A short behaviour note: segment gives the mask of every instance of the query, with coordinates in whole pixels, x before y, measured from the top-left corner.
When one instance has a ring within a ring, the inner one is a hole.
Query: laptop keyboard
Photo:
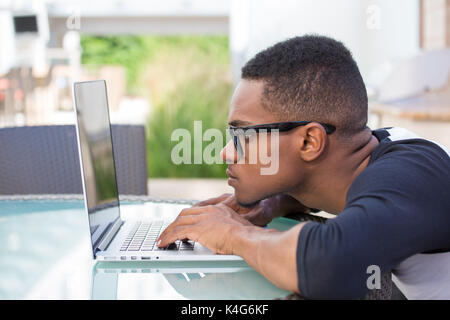
[[[195,242],[190,240],[185,242],[178,240],[165,248],[160,248],[156,245],[156,241],[159,235],[169,224],[162,221],[154,221],[152,222],[137,222],[133,227],[129,233],[121,246],[120,251],[128,251],[132,252],[141,251],[149,251],[172,250],[177,250],[181,251],[194,249]]]

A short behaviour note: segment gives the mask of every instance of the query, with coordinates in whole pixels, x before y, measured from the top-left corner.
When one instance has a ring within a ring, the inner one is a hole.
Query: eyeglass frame
[[[234,131],[241,131],[245,136],[245,132],[249,130],[255,130],[256,134],[263,130],[278,130],[278,132],[286,132],[298,127],[306,125],[314,122],[318,123],[324,127],[326,134],[332,134],[336,129],[336,127],[332,125],[318,122],[314,121],[292,121],[290,122],[282,122],[263,124],[256,125],[243,127],[231,126],[230,125],[228,129],[233,139],[234,148],[239,155],[241,156],[245,155],[243,150],[237,134],[234,133]]]

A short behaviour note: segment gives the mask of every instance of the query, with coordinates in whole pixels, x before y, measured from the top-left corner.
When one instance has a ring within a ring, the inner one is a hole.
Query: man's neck
[[[353,137],[350,144],[340,143],[337,139],[330,144],[329,157],[319,166],[314,168],[307,181],[307,186],[303,185],[299,190],[291,195],[308,207],[316,208],[334,214],[340,213],[344,208],[346,204],[346,198],[348,190],[355,179],[369,164],[371,154],[378,145],[378,140],[371,133],[370,129],[367,129]]]

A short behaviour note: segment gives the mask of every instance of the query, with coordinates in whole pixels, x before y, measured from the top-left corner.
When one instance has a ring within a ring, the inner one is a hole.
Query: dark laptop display
[[[98,246],[101,239],[109,230],[120,216],[117,184],[115,170],[107,97],[105,80],[94,81],[82,82],[74,84],[74,97],[76,104],[79,137],[83,169],[85,194],[87,202],[88,208],[92,243],[94,251]]]

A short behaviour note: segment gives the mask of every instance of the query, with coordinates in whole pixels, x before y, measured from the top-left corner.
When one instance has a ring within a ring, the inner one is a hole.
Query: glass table
[[[92,258],[92,254],[86,215],[82,198],[78,196],[47,196],[9,197],[1,196],[0,202],[0,299],[228,299],[272,299],[286,296],[291,293],[280,289],[268,281],[243,261],[212,262],[95,262]],[[143,219],[165,215],[176,217],[180,210],[190,205],[173,201],[134,197],[121,200],[121,214],[124,218],[139,217]],[[295,225],[297,221],[284,218],[277,218],[268,227],[285,230]]]

